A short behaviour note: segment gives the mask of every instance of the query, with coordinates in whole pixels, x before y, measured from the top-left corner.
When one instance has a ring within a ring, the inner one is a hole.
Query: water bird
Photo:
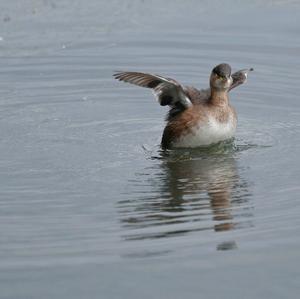
[[[244,69],[240,70],[232,74],[230,65],[226,63],[221,63],[213,68],[210,75],[210,87],[206,89],[198,89],[194,87],[181,85],[180,83],[173,79],[154,74],[138,72],[118,72],[114,74],[115,78],[121,81],[152,89],[155,96],[161,106],[169,106],[169,111],[166,117],[166,125],[163,132],[161,143],[162,149],[181,148],[193,148],[207,146],[221,142],[233,138],[236,130],[237,122],[237,115],[235,109],[230,105],[228,93],[234,88],[246,82],[248,74],[254,68]]]

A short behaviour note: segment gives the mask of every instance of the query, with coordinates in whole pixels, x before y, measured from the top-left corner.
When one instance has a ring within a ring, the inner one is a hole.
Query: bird
[[[232,74],[230,65],[226,63],[221,63],[212,69],[209,79],[209,88],[204,89],[200,89],[190,86],[185,86],[173,79],[159,75],[148,73],[126,71],[113,74],[115,79],[143,87],[152,89],[154,95],[161,106],[169,106],[169,110],[166,117],[166,125],[163,131],[161,142],[162,149],[188,148],[206,147],[229,139],[233,139],[235,134],[237,123],[237,114],[234,108],[230,103],[228,94],[231,90],[247,81],[248,73],[254,69],[252,68],[240,70]]]

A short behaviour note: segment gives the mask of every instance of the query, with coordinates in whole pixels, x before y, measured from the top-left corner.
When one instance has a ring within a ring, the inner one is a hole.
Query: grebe
[[[254,70],[251,68],[238,71],[232,74],[230,65],[223,63],[213,68],[210,77],[210,88],[199,90],[193,87],[183,86],[175,80],[157,75],[147,73],[133,72],[119,72],[113,75],[116,79],[144,87],[151,88],[160,105],[164,106],[168,105],[170,109],[166,119],[167,123],[163,132],[161,144],[163,149],[176,148],[191,148],[211,145],[234,137],[237,123],[237,116],[235,110],[229,103],[228,92],[239,85],[245,83],[247,79],[248,72]]]

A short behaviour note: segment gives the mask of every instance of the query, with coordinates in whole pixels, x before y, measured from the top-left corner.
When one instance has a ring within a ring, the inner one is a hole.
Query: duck
[[[122,81],[146,88],[152,89],[155,97],[161,106],[169,106],[169,110],[166,117],[166,124],[162,134],[161,145],[162,149],[206,147],[234,138],[237,125],[237,114],[234,108],[229,101],[229,92],[233,89],[247,81],[248,73],[254,69],[252,68],[240,70],[232,74],[230,65],[226,63],[221,63],[212,69],[209,79],[209,88],[204,89],[200,89],[190,86],[185,86],[173,79],[159,75],[147,73],[127,71],[123,72],[118,72],[113,75],[117,80]]]

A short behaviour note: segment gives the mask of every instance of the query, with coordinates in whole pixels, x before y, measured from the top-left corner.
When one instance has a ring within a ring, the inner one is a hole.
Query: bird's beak
[[[223,81],[227,81],[230,80],[230,75],[226,75],[221,77]]]

